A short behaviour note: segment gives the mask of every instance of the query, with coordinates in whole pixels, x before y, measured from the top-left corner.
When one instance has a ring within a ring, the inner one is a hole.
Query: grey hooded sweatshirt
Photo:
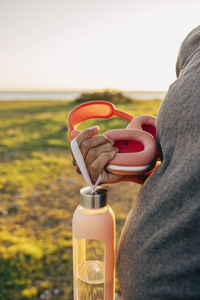
[[[118,276],[122,294],[123,300],[174,299],[200,299],[200,25],[186,37],[181,46],[176,66],[177,80],[170,86],[167,94],[161,105],[157,118],[157,140],[161,155],[161,164],[148,179],[141,189],[135,208],[130,212],[122,232],[118,250],[117,265]]]

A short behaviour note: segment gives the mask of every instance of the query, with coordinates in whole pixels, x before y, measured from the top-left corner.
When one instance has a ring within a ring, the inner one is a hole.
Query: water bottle
[[[73,216],[72,230],[73,232],[73,270],[74,292],[74,300],[114,300],[114,282],[115,244],[115,219],[114,214],[111,208],[107,203],[107,189],[98,186],[94,193],[90,187],[85,187],[80,190],[80,204],[76,209]]]

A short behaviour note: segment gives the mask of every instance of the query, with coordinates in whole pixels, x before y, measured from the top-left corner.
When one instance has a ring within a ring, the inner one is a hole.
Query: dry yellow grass
[[[85,183],[81,176],[77,175],[71,163],[71,156],[69,152],[69,144],[66,134],[66,122],[68,114],[76,103],[67,101],[34,101],[24,102],[18,101],[14,102],[0,102],[0,218],[0,300],[13,299],[17,300],[30,299],[41,299],[47,295],[51,295],[51,299],[63,300],[72,299],[72,280],[71,223],[73,212],[79,202],[79,190]],[[109,193],[110,203],[115,213],[117,226],[117,242],[126,217],[134,202],[140,187],[136,184],[130,183],[119,183],[109,186]],[[118,105],[118,108],[135,115],[146,113],[156,114],[160,105],[160,101],[136,101],[128,104]],[[102,131],[114,128],[125,127],[126,123],[118,118],[107,120],[97,120]],[[85,126],[96,124],[97,121],[89,121]],[[119,292],[118,284],[115,289]]]

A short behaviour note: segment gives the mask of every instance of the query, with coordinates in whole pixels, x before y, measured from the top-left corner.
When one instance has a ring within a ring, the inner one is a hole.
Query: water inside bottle
[[[105,277],[104,272],[104,263],[103,261],[93,260],[88,260],[81,264],[79,267],[77,282],[78,290],[78,299],[85,300],[103,300],[104,298],[104,281]]]

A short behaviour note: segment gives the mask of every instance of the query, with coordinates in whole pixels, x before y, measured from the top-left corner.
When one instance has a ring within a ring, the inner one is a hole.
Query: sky
[[[0,90],[40,90],[109,89],[142,90],[167,90],[169,85],[176,79],[175,70],[175,65],[180,45],[188,33],[199,24],[200,6],[200,0],[0,0]]]

